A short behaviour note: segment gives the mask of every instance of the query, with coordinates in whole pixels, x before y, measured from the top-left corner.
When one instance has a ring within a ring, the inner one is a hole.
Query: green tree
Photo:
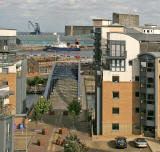
[[[88,150],[88,149],[85,144],[84,144],[78,139],[76,135],[69,135],[71,136],[67,136],[65,140],[64,151],[65,152],[87,152]]]
[[[36,121],[41,120],[43,115],[48,113],[52,108],[52,106],[51,102],[46,99],[45,97],[41,97],[36,103],[34,107],[33,113],[33,117]]]
[[[73,100],[69,105],[68,107],[68,111],[70,116],[71,121],[72,119],[73,125],[73,129],[75,125],[75,120],[77,119],[79,115],[81,110],[81,106],[79,102],[77,100]]]

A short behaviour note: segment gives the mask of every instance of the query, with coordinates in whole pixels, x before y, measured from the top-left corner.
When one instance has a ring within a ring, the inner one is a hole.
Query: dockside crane
[[[34,35],[38,35],[42,32],[40,32],[40,27],[38,23],[33,24],[31,21],[28,21],[28,27],[30,30],[30,25],[33,27],[34,31],[35,32],[30,32],[30,34]]]

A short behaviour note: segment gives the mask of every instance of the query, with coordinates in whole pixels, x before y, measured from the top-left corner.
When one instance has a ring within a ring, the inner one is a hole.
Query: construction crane
[[[35,32],[30,32],[30,34],[34,35],[38,35],[42,32],[40,32],[40,27],[38,23],[33,24],[31,21],[28,21],[28,27],[30,30],[30,25],[33,27],[34,31]]]

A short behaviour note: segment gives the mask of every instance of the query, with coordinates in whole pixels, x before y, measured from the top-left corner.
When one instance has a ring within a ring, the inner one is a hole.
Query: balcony
[[[125,59],[127,56],[127,51],[120,52],[116,54],[111,51],[109,51],[107,50],[105,55],[104,56],[109,59]]]
[[[146,120],[145,125],[148,126],[155,126],[154,120]]]
[[[147,104],[146,108],[147,110],[151,110],[154,111],[155,109],[155,105],[153,104]]]

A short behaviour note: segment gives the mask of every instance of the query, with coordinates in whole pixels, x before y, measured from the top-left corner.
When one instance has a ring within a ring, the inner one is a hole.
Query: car
[[[127,148],[127,140],[126,139],[128,138],[124,137],[116,137],[115,139],[116,147],[120,149],[121,148],[122,149]]]
[[[135,140],[135,144],[137,148],[140,148],[147,147],[147,140],[146,142],[145,138],[136,138]]]

